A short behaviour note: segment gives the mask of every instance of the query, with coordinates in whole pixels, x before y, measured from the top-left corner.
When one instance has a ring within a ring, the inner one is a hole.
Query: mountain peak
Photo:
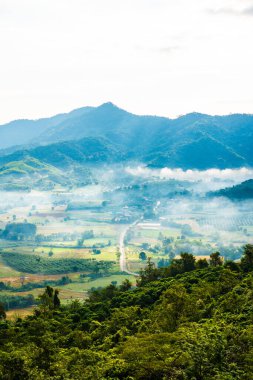
[[[115,104],[109,101],[104,103],[103,103],[98,107],[114,107],[118,108]]]
[[[189,113],[182,115],[179,116],[178,119],[196,119],[196,120],[200,118],[206,117],[210,117],[209,115],[197,112],[193,112]]]
[[[111,102],[107,102],[100,105],[101,106],[96,107],[95,112],[98,111],[102,112],[103,114],[105,113],[109,115],[112,114],[119,114],[117,115],[126,114],[130,114],[129,112],[119,107],[113,103]]]

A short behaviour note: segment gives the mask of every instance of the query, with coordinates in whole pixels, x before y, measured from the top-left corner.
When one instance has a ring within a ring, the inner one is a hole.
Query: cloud
[[[175,43],[175,44],[166,44],[159,46],[152,45],[146,46],[148,45],[139,46],[141,45],[136,45],[135,48],[137,51],[150,52],[165,54],[172,54],[176,51],[180,49],[181,49],[181,47],[180,45]],[[179,38],[174,38],[177,39]]]
[[[248,8],[246,8],[241,12],[245,15],[248,15],[253,16],[253,6],[252,6]]]
[[[252,113],[252,73],[253,57],[249,47],[253,30],[253,25],[243,21],[251,19],[253,3],[246,0],[170,0],[132,0],[126,1],[104,0],[57,0],[53,1],[45,0],[0,0],[0,36],[1,58],[0,83],[0,103],[4,105],[1,110],[0,121],[2,123],[18,118],[37,118],[90,104],[96,105],[111,100],[134,113],[145,114],[158,114],[171,117],[191,112],[196,109],[203,113],[216,114],[239,113]],[[233,23],[235,16],[213,16],[207,13],[207,7],[227,12],[227,8],[241,9],[248,17],[238,17],[238,26]],[[213,22],[215,17],[219,17],[219,22],[214,26]]]
[[[128,167],[125,169],[127,173],[133,176],[146,179],[155,178],[165,180],[171,180],[188,181],[193,182],[198,186],[195,186],[197,191],[203,192],[211,190],[216,190],[221,188],[238,184],[246,180],[253,178],[253,169],[244,167],[239,169],[210,169],[201,171],[199,170],[183,170],[179,168],[173,169],[166,167],[159,169],[151,169],[144,166],[138,166],[134,167]]]
[[[253,5],[245,8],[238,8],[224,7],[213,9],[208,9],[208,13],[214,15],[219,15],[219,14],[223,15],[227,15],[244,16],[253,16]]]
[[[155,50],[161,53],[168,54],[174,53],[175,51],[180,49],[180,46],[174,45],[175,46],[171,45],[173,46],[165,46],[157,49]]]
[[[230,179],[245,180],[253,177],[253,169],[246,168],[234,169],[210,169],[201,171],[197,170],[183,170],[179,168],[173,169],[166,167],[159,169],[152,169],[142,166],[138,166],[133,168],[129,167],[126,168],[126,171],[134,176],[140,176],[145,178],[153,177],[157,177],[163,179],[170,179],[187,180],[192,181],[201,180],[206,181],[214,179]]]

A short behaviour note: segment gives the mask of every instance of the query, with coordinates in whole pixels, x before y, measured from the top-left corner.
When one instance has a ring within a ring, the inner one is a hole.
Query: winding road
[[[138,223],[138,220],[135,221],[135,222],[128,226],[121,232],[119,240],[119,245],[120,257],[119,261],[120,265],[120,270],[129,274],[136,276],[138,276],[138,273],[136,273],[132,272],[127,269],[127,262],[125,250],[125,246],[124,241],[125,241],[125,237],[129,229]]]

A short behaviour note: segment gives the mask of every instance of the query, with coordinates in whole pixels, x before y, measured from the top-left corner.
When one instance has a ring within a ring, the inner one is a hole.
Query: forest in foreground
[[[170,267],[157,269],[150,259],[142,272],[135,288],[127,279],[119,286],[112,284],[102,289],[91,291],[86,302],[74,301],[68,305],[61,305],[58,290],[48,286],[40,297],[40,304],[31,316],[13,321],[6,320],[3,308],[1,308],[0,335],[0,378],[4,380],[89,379],[144,379],[155,380],[159,379],[194,380],[252,380],[253,365],[253,246],[248,244],[244,248],[244,252],[240,262],[223,262],[218,253],[211,254],[209,262],[202,260],[196,262],[194,256],[186,253],[182,254],[180,259],[174,259]]]

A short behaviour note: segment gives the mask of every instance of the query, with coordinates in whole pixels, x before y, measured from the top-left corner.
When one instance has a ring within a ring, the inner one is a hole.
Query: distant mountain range
[[[175,119],[153,116],[138,116],[127,112],[110,103],[106,103],[98,107],[86,107],[78,109],[66,114],[57,115],[51,118],[40,119],[35,121],[29,120],[19,120],[0,126],[0,165],[3,166],[14,161],[30,158],[36,159],[48,164],[60,167],[74,163],[107,163],[125,161],[129,160],[144,163],[153,167],[180,167],[184,169],[231,168],[236,168],[244,166],[253,166],[253,157],[252,153],[253,141],[253,115],[239,114],[224,116],[212,116],[196,113],[188,114]]]

